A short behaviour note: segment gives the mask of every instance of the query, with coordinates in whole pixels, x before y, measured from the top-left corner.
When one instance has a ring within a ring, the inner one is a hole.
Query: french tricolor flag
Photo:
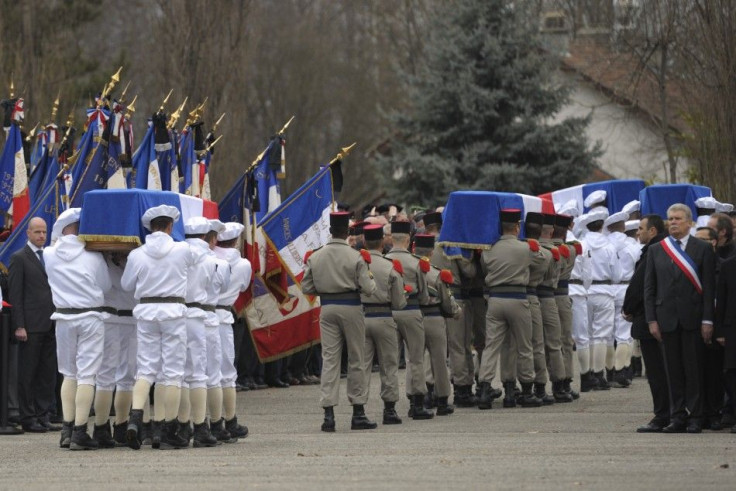
[[[577,203],[579,214],[589,211],[584,206],[584,200],[593,192],[599,190],[604,190],[607,194],[607,207],[610,213],[614,213],[619,211],[628,203],[634,200],[638,200],[640,191],[645,188],[645,184],[643,180],[610,180],[578,185],[566,188],[539,195],[539,197],[551,201],[554,205],[556,211],[573,198]]]
[[[20,127],[14,121],[7,134],[7,138],[0,159],[0,209],[5,213],[11,213],[15,224],[19,224],[30,208],[27,171],[23,149]]]

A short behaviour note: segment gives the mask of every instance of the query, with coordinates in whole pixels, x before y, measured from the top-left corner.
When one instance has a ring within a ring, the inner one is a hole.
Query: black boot
[[[610,369],[606,368],[604,372],[605,376],[605,378],[609,383],[609,384],[613,382],[617,376],[618,372],[615,368]]]
[[[552,392],[555,402],[562,403],[568,403],[573,401],[572,395],[566,391],[565,386],[565,380],[561,380],[552,383]]]
[[[238,424],[237,416],[235,416],[230,420],[225,420],[225,428],[232,436],[240,438],[246,438],[248,435],[248,430],[247,426]]]
[[[141,432],[139,436],[142,446],[151,446],[152,444],[153,431],[152,422],[150,421],[142,423],[141,428]]]
[[[179,433],[180,426],[178,420],[175,419],[171,421],[164,421],[162,427],[160,449],[164,450],[186,448],[189,444],[187,440],[182,437]]]
[[[60,438],[60,448],[70,448],[72,434],[73,432],[73,422],[63,422],[62,427]]]
[[[129,422],[124,422],[120,424],[113,424],[113,438],[116,447],[128,446],[126,441],[125,435],[128,423]]]
[[[194,425],[193,438],[193,447],[196,448],[209,447],[213,447],[218,445],[218,441],[211,433],[205,421],[204,423]]]
[[[597,390],[598,384],[598,380],[592,371],[581,374],[581,389],[580,387],[581,392],[588,392],[592,390]]]
[[[521,383],[522,389],[519,403],[523,407],[539,407],[543,404],[541,399],[536,397],[533,392],[533,383]]]
[[[604,374],[606,372],[602,371],[595,373],[594,376],[597,381],[597,387],[592,390],[610,390],[611,387],[606,378]]]
[[[642,358],[640,357],[632,357],[631,365],[633,374],[633,377],[642,377],[643,366],[642,363]]]
[[[360,404],[354,404],[353,407],[353,414],[351,422],[351,430],[358,430],[377,429],[377,423],[370,420],[367,417],[364,410],[364,405]]]
[[[575,400],[579,399],[580,395],[579,393],[571,388],[572,378],[568,378],[563,380],[564,388],[565,392],[566,392],[571,396],[573,400]]]
[[[503,392],[501,389],[493,388],[492,385],[490,391],[491,399],[497,399],[503,396]]]
[[[395,402],[384,401],[383,422],[384,425],[393,424],[401,424],[402,421],[396,412],[395,407]]]
[[[628,371],[629,367],[625,367],[623,370],[617,371],[613,380],[612,386],[616,388],[627,388],[630,386],[631,382],[628,377]]]
[[[130,413],[128,425],[126,431],[126,441],[128,446],[136,451],[140,448],[141,442],[139,438],[142,424],[143,410],[137,410],[133,409]]]
[[[456,385],[454,388],[454,401],[455,406],[462,407],[472,407],[477,406],[477,400],[476,396],[472,392],[472,386],[466,385]]]
[[[551,405],[555,403],[555,398],[546,393],[546,384],[538,383],[534,383],[533,388],[533,392],[536,397],[541,400],[543,405]]]
[[[99,448],[98,443],[87,433],[88,426],[86,423],[79,426],[74,426],[73,429],[69,450],[95,450]]]
[[[478,401],[478,409],[485,410],[492,409],[491,385],[490,382],[481,382],[479,385],[480,391],[480,395]]]
[[[517,388],[515,380],[508,382],[504,382],[503,384],[505,395],[503,401],[503,408],[512,408],[516,407]]]
[[[163,421],[157,421],[151,420],[151,444],[153,449],[159,449],[162,437],[163,427]]]
[[[408,417],[413,418],[415,409],[415,401],[414,396],[407,394],[407,397],[409,401],[409,409],[407,415]]]
[[[444,397],[438,397],[437,402],[437,409],[436,414],[439,416],[449,415],[454,413],[454,406],[448,403],[448,397],[446,396]]]
[[[190,443],[193,433],[192,427],[190,421],[184,422],[179,422],[176,420],[178,424],[178,432],[179,436],[187,442],[187,446]]]
[[[427,394],[425,394],[423,406],[427,408],[433,408],[437,405],[435,396],[434,391],[434,384],[427,383]]]
[[[101,426],[95,425],[94,426],[92,438],[98,443],[99,448],[114,448],[116,444],[115,440],[113,440],[110,428],[110,424],[109,421]]]
[[[225,427],[223,418],[221,418],[217,421],[210,423],[210,430],[212,434],[218,442],[227,443],[233,443],[237,442],[237,438],[230,434]]]
[[[425,409],[423,405],[424,395],[419,394],[412,396],[414,399],[414,406],[412,419],[417,420],[425,420],[434,418],[434,413]]]
[[[321,426],[321,431],[326,432],[335,432],[335,423],[334,412],[333,407],[324,407],[324,420]]]

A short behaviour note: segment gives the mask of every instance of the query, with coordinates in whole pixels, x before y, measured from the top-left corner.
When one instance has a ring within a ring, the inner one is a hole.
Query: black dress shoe
[[[50,421],[46,420],[40,420],[39,423],[40,424],[44,427],[45,427],[47,431],[52,432],[61,431],[62,427],[61,425],[57,424],[52,424]]]
[[[36,433],[45,433],[49,430],[47,428],[38,422],[34,422],[29,424],[24,424],[23,423],[22,428],[25,432]]]
[[[703,432],[702,431],[702,426],[700,422],[691,422],[687,425],[686,430],[686,432],[691,434],[695,434]]]
[[[268,386],[276,388],[288,388],[289,384],[284,382],[280,379],[276,379],[268,382]]]
[[[637,433],[659,433],[663,431],[664,427],[666,427],[667,423],[662,424],[652,421],[645,425],[637,428]]]
[[[662,429],[662,433],[686,433],[687,427],[685,423],[676,421],[671,423]]]

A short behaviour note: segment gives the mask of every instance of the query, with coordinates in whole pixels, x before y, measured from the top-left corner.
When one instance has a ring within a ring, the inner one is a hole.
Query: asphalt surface
[[[650,397],[645,379],[635,379],[632,388],[584,394],[577,402],[534,409],[457,409],[454,415],[416,422],[405,417],[409,404],[403,399],[398,406],[404,425],[381,426],[372,431],[350,431],[351,408],[347,405],[343,378],[341,392],[344,403],[336,409],[337,433],[327,435],[319,430],[322,412],[318,405],[318,386],[303,386],[238,393],[238,419],[249,426],[250,435],[239,443],[212,448],[163,451],[145,448],[137,452],[126,448],[80,452],[59,449],[58,433],[0,436],[0,489],[130,489],[230,489],[243,488],[276,489],[570,489],[736,489],[736,433],[706,431],[698,435],[636,434],[635,427],[650,420]],[[380,420],[382,405],[378,399],[378,374],[373,374],[368,416]],[[399,377],[403,387],[403,370]]]

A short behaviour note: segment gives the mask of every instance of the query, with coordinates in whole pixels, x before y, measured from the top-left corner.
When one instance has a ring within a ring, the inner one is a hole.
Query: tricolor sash
[[[676,243],[674,239],[669,235],[665,240],[661,241],[663,249],[676,265],[693,285],[696,290],[699,294],[703,293],[701,281],[698,276],[696,265],[690,256],[680,247]]]

